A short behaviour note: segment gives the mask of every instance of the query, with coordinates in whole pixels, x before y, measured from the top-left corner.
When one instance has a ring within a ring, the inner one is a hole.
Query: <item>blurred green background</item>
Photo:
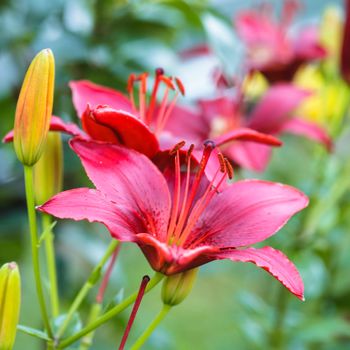
[[[209,96],[215,91],[208,78],[208,71],[219,62],[231,73],[238,72],[243,55],[242,44],[238,42],[232,27],[232,16],[238,9],[253,7],[262,1],[240,1],[228,0],[198,1],[56,0],[1,0],[0,5],[0,108],[1,112],[0,137],[12,128],[16,101],[25,71],[34,54],[47,46],[53,50],[56,60],[56,83],[54,113],[66,120],[77,121],[67,82],[76,79],[87,79],[125,91],[126,81],[130,72],[152,71],[161,65],[169,74],[178,76],[185,82],[187,97],[181,102],[190,103],[199,96]],[[297,251],[293,250],[294,238],[300,228],[305,213],[299,214],[275,236],[265,242],[288,254],[300,270],[305,283],[306,302],[302,303],[288,294],[270,275],[252,265],[220,261],[202,267],[193,291],[186,300],[172,311],[144,348],[178,350],[203,349],[269,349],[274,347],[272,339],[276,333],[282,333],[281,349],[350,349],[350,343],[350,210],[350,196],[349,192],[328,207],[308,245]],[[30,259],[29,235],[26,218],[22,169],[13,152],[12,145],[1,145],[0,150],[0,263],[15,260],[20,264],[23,280],[23,301],[21,315],[22,324],[40,327],[39,312],[33,286]],[[311,208],[314,198],[328,200],[327,191],[336,184],[344,163],[349,162],[347,137],[340,141],[335,154],[328,157],[320,146],[296,137],[284,137],[285,147],[276,151],[267,172],[262,175],[243,172],[243,177],[260,177],[293,185],[311,195]],[[102,255],[110,237],[104,227],[80,222],[60,221],[55,229],[59,271],[60,292],[66,308],[94,265]],[[108,292],[108,300],[135,290],[144,274],[153,274],[138,248],[126,243],[121,251]],[[93,349],[116,349],[119,344],[130,310],[98,330]],[[161,307],[158,287],[144,299],[130,336],[130,344],[143,330]],[[90,185],[77,158],[65,143],[65,189]],[[342,1],[310,1],[302,1],[304,6],[295,23],[318,22],[326,5],[342,5]],[[217,59],[205,59],[194,66],[180,58],[179,52],[205,42],[209,43],[217,55]],[[41,349],[40,344],[28,336],[18,333],[15,349]],[[87,303],[81,308],[81,319],[86,319]],[[276,0],[271,2],[278,12],[282,2]],[[320,180],[320,165],[326,169]],[[95,292],[89,294],[89,302],[94,300]]]

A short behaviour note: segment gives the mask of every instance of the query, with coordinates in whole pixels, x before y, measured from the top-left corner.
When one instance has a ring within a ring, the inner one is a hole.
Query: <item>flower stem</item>
[[[36,216],[35,207],[33,185],[33,167],[24,165],[24,171],[25,187],[27,207],[29,223],[31,239],[31,246],[33,265],[34,274],[37,294],[43,320],[47,333],[50,338],[53,336],[51,328],[47,311],[41,278],[40,271],[40,262],[38,250],[39,245],[38,242],[38,236]]]
[[[146,287],[150,280],[149,276],[145,275],[147,276],[144,276],[140,285],[139,291],[130,316],[124,333],[119,347],[119,350],[124,350],[125,345],[132,326],[143,297]]]
[[[100,277],[102,268],[113,253],[118,245],[119,241],[113,239],[107,249],[104,255],[100,261],[95,267],[91,273],[88,279],[82,287],[75,298],[70,308],[64,321],[61,326],[57,331],[56,338],[62,337],[72,318],[74,314],[78,309],[88,293],[98,281]]]
[[[43,213],[42,217],[43,231],[49,230],[51,231],[46,235],[45,242],[46,256],[46,260],[49,278],[50,284],[50,293],[51,305],[52,313],[53,317],[57,317],[59,314],[59,301],[57,281],[57,277],[56,270],[57,272],[56,263],[54,245],[54,234],[50,229],[51,223],[51,216]]]
[[[315,202],[314,206],[310,208],[304,224],[304,228],[301,232],[300,238],[305,241],[305,240],[310,239],[315,232],[318,228],[322,218],[324,214],[334,206],[344,195],[349,189],[350,185],[350,162],[341,169],[340,177],[339,175],[336,182],[334,182],[326,195],[319,196]]]
[[[140,349],[142,345],[143,345],[153,332],[155,329],[164,318],[167,314],[170,311],[171,307],[170,305],[166,305],[164,304],[162,309],[146,330],[144,332],[137,340],[131,348],[131,350],[136,350]]]
[[[88,321],[87,323],[88,325],[92,323],[97,319],[101,312],[102,308],[102,304],[100,303],[94,303],[91,308],[90,311]],[[91,346],[93,342],[93,339],[95,332],[93,331],[84,336],[81,341],[79,350],[88,350]]]
[[[284,337],[284,324],[288,309],[289,294],[288,293],[283,286],[279,286],[279,288],[276,302],[275,311],[274,325],[272,328],[273,331],[271,332],[270,341],[271,348],[278,350],[283,349]]]
[[[130,305],[135,302],[136,299],[139,292],[135,292],[119,304],[114,307],[99,317],[93,322],[89,324],[78,333],[62,341],[59,345],[58,349],[62,349],[67,347],[81,338],[85,335],[89,333],[108,321],[114,317],[125,309]],[[156,273],[150,281],[146,288],[145,293],[146,293],[152,289],[163,279],[164,275],[160,273]]]

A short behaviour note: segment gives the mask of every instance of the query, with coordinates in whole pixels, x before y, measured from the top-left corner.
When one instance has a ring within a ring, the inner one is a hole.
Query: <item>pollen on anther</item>
[[[127,86],[127,91],[130,92],[132,91],[135,80],[135,74],[131,73],[133,74],[130,74],[128,79]]]
[[[184,97],[185,94],[185,90],[184,86],[182,82],[179,78],[175,77],[175,81],[178,88],[180,92]]]
[[[233,179],[234,174],[234,170],[231,164],[227,158],[224,158],[225,164],[227,175],[230,180]]]
[[[182,141],[178,143],[170,150],[169,155],[173,155],[184,146],[186,142],[184,141]]]
[[[194,148],[194,144],[191,144],[188,150],[187,151],[185,161],[186,159],[186,163],[187,163],[191,156]]]
[[[175,87],[172,81],[170,80],[172,79],[163,75],[161,75],[160,78],[160,80],[164,82],[167,86],[169,89],[174,90],[175,90]]]
[[[218,153],[217,157],[218,155],[218,158],[220,167],[220,171],[224,173],[226,170],[226,164],[224,156],[223,157],[222,153]]]

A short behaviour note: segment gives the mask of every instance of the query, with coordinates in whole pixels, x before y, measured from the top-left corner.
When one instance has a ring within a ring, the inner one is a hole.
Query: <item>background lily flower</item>
[[[341,54],[341,71],[344,79],[349,85],[350,83],[350,1],[346,0],[346,15],[344,27],[343,38]]]
[[[242,167],[256,171],[263,171],[268,164],[271,154],[271,146],[279,146],[273,138],[269,139],[269,135],[278,135],[285,132],[306,136],[325,145],[327,149],[331,149],[331,140],[325,131],[318,125],[300,118],[293,117],[292,113],[309,94],[305,91],[290,84],[278,84],[271,87],[258,102],[249,115],[244,115],[239,102],[230,97],[224,96],[209,100],[201,100],[199,103],[202,113],[184,108],[175,108],[176,118],[170,118],[168,128],[175,135],[181,135],[195,144],[199,144],[208,138],[212,139],[227,157]],[[256,143],[259,139],[262,144]]]
[[[258,248],[246,247],[262,241],[274,234],[296,213],[308,205],[308,199],[304,194],[294,188],[276,183],[255,180],[239,181],[218,192],[218,185],[232,175],[232,169],[225,158],[220,157],[220,165],[216,172],[217,185],[205,177],[204,170],[213,150],[212,142],[206,143],[200,164],[195,174],[190,173],[192,158],[190,152],[182,159],[179,145],[172,150],[174,166],[166,168],[163,173],[145,156],[132,150],[119,146],[73,139],[71,145],[74,151],[78,154],[89,177],[97,189],[80,188],[62,192],[37,209],[57,217],[103,223],[114,238],[135,243],[140,247],[153,269],[167,275],[171,275],[197,267],[211,261],[221,259],[252,262],[269,272],[299,298],[303,299],[303,283],[297,270],[284,254],[270,247]]]
[[[239,36],[243,41],[247,47],[249,60],[249,68],[253,70],[257,70],[264,74],[270,82],[285,81],[291,80],[295,72],[300,65],[311,60],[321,59],[326,56],[326,51],[321,45],[318,36],[317,30],[313,27],[304,28],[294,36],[290,35],[289,30],[289,26],[294,15],[298,8],[298,2],[294,0],[285,0],[282,12],[281,21],[276,21],[271,15],[272,11],[271,7],[265,10],[249,10],[239,13],[234,20],[234,24]]]

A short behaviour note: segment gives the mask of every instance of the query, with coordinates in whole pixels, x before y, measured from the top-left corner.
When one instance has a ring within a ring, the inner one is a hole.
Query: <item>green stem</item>
[[[62,341],[59,345],[58,349],[62,349],[67,347],[81,338],[85,335],[91,332],[114,317],[125,309],[135,301],[138,295],[138,291],[131,295],[119,304],[108,311],[104,314],[99,317],[93,322],[89,324],[78,333]],[[152,289],[162,280],[164,276],[160,273],[156,273],[150,281],[147,286],[145,293],[146,293]]]
[[[137,340],[133,345],[130,350],[137,350],[141,348],[141,347],[146,341],[148,339],[155,329],[157,327],[167,314],[170,311],[171,307],[170,305],[166,305],[164,304],[162,309],[146,330],[144,332]]]
[[[102,268],[111,256],[118,245],[119,241],[113,239],[107,249],[104,255],[100,261],[95,267],[91,273],[88,279],[82,287],[78,293],[71,306],[64,321],[61,326],[58,330],[56,336],[58,339],[62,337],[72,318],[74,314],[78,309],[88,293],[98,281],[100,277]]]
[[[58,317],[59,313],[59,301],[57,279],[57,275],[56,271],[57,271],[55,255],[54,244],[54,235],[51,229],[50,231],[51,223],[51,216],[43,213],[42,217],[43,231],[50,230],[46,236],[45,241],[46,256],[47,266],[50,284],[50,294],[52,313],[53,317]]]
[[[289,294],[288,293],[283,286],[279,286],[278,294],[275,309],[276,313],[275,314],[274,325],[272,329],[270,340],[271,348],[276,349],[283,349],[284,337],[284,324],[287,313],[288,303]]]
[[[35,207],[33,185],[33,167],[24,165],[24,172],[25,186],[27,207],[29,223],[31,239],[31,246],[33,265],[34,274],[37,294],[38,298],[44,325],[50,338],[53,336],[50,324],[45,301],[40,271],[40,262],[38,248],[39,247],[38,240],[37,225]]]
[[[322,216],[336,204],[348,190],[350,186],[350,163],[348,163],[342,170],[340,177],[333,184],[329,190],[327,195],[318,198],[316,203],[310,209],[304,225],[304,229],[301,233],[300,238],[304,241],[311,237],[317,229],[321,221]]]
[[[87,324],[91,324],[91,323],[95,322],[101,312],[102,308],[102,304],[98,303],[94,303],[91,308]],[[87,350],[91,347],[93,340],[94,335],[95,331],[92,331],[84,336],[81,341],[79,350]]]

